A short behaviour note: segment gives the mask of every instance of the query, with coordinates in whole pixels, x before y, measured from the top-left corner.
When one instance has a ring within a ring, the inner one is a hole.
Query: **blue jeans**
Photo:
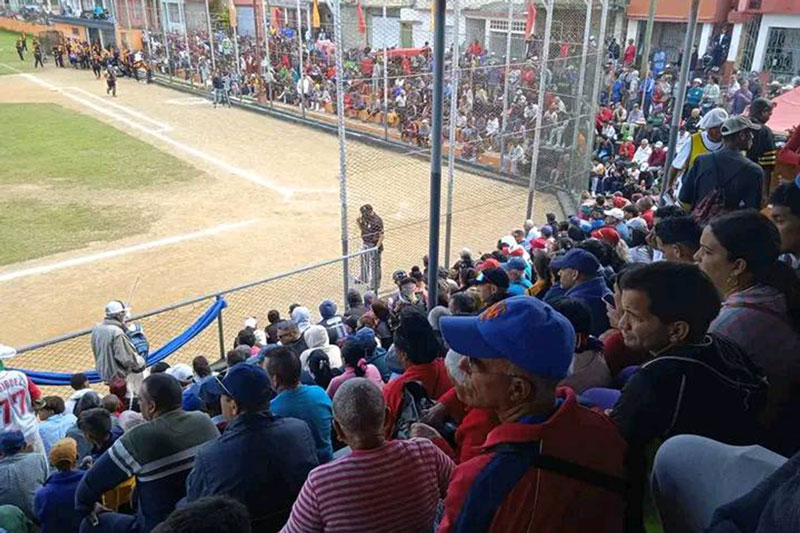
[[[139,531],[139,525],[135,516],[111,512],[96,514],[99,523],[95,526],[92,526],[87,517],[81,522],[80,533],[135,533]]]
[[[692,435],[680,435],[667,440],[659,449],[656,455],[652,475],[652,492],[666,533],[678,532],[687,533],[704,531],[710,524],[715,509],[744,495],[785,463],[788,459],[759,446],[731,446],[703,437]]]

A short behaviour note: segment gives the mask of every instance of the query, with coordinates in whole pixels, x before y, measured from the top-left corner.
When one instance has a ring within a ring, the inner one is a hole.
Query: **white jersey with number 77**
[[[37,431],[38,427],[36,415],[33,406],[34,397],[40,395],[37,387],[32,384],[24,373],[13,370],[0,370],[0,420],[2,424],[3,431],[12,430],[18,430],[27,438]]]

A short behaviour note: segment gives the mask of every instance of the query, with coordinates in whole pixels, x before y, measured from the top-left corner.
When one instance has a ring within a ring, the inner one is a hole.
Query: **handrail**
[[[266,283],[340,262],[345,258],[350,259],[374,252],[378,249],[374,247],[368,249],[356,251],[346,256],[338,257],[302,267],[291,271],[287,271],[254,281],[249,282],[216,292],[203,295],[133,316],[131,320],[138,320],[197,303],[208,299],[221,297],[228,294]],[[21,354],[86,335],[91,333],[92,327],[65,334],[43,341],[27,345],[17,349],[17,355]]]

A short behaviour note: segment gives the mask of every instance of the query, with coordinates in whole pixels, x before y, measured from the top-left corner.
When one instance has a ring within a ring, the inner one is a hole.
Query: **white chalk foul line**
[[[0,282],[10,281],[15,279],[48,273],[53,271],[86,264],[120,256],[175,244],[238,229],[253,224],[258,219],[250,219],[238,222],[225,224],[190,233],[165,238],[107,251],[69,259],[55,263],[0,274]]]
[[[32,82],[49,90],[57,92],[72,100],[141,132],[159,140],[178,150],[210,164],[225,171],[281,194],[286,201],[295,194],[302,193],[311,193],[335,194],[338,189],[291,188],[280,185],[251,171],[237,166],[215,157],[182,142],[173,139],[160,132],[155,131],[118,113],[104,107],[108,102],[103,101],[103,106],[97,104],[38,78],[31,74],[21,73],[20,76]]]
[[[64,90],[75,91],[85,96],[101,102],[105,105],[113,107],[117,109],[121,112],[149,123],[153,125],[158,129],[160,133],[172,131],[172,127],[169,125],[152,119],[146,115],[128,107],[116,103],[110,100],[102,98],[78,87],[65,87]]]

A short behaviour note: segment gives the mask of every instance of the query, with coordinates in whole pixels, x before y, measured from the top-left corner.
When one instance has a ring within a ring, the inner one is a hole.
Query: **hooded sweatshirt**
[[[610,328],[610,326],[606,312],[606,306],[602,298],[606,295],[611,293],[603,276],[598,276],[578,284],[567,290],[564,296],[580,301],[586,304],[590,309],[592,320],[591,334],[595,336],[599,336]],[[548,294],[545,301],[550,300],[553,298]]]
[[[292,321],[297,325],[301,333],[304,333],[310,326],[310,311],[305,307],[297,307],[292,311],[291,316]]]
[[[326,353],[329,359],[331,368],[337,368],[341,367],[343,363],[340,350],[338,346],[330,344],[329,340],[328,333],[325,327],[318,325],[309,326],[303,335],[308,348],[300,354],[301,365],[304,370],[308,370],[308,359],[312,352],[318,349]],[[296,311],[301,308],[297,308]]]

